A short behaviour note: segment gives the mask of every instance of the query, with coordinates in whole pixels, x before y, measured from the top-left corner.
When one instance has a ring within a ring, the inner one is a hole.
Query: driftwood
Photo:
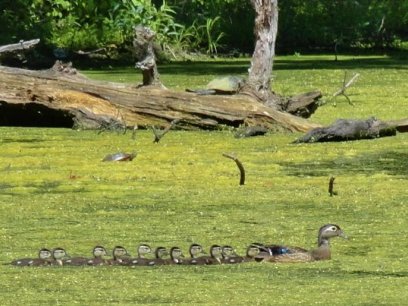
[[[245,183],[245,171],[243,165],[239,160],[239,159],[232,155],[225,153],[223,153],[223,156],[230,159],[234,160],[240,172],[240,178],[239,185],[244,185]]]
[[[341,141],[365,139],[369,139],[388,136],[395,136],[397,131],[396,123],[382,121],[373,117],[366,120],[353,120],[339,119],[333,124],[329,126],[321,128],[315,128],[302,137],[296,140],[295,143],[311,143],[318,142]]]
[[[154,86],[143,86],[139,88],[135,86],[127,84],[89,80],[70,66],[59,63],[52,69],[37,71],[6,67],[0,66],[0,125],[60,126],[98,129],[111,126],[130,127],[144,127],[155,126],[164,128],[175,119],[180,119],[179,127],[185,129],[217,129],[221,126],[260,125],[273,130],[306,131],[319,126],[301,118],[272,109],[252,98],[244,95],[222,96],[199,96],[189,93],[173,91]]]

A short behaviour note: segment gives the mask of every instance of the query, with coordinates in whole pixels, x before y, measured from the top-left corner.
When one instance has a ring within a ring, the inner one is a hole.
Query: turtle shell
[[[226,76],[224,77],[216,78],[209,82],[206,87],[207,89],[214,90],[217,92],[222,93],[234,93],[238,91],[244,84],[244,80],[242,77],[236,76]]]
[[[127,153],[120,152],[113,154],[109,154],[104,157],[102,161],[106,162],[107,161],[131,161],[136,157],[136,153]]]

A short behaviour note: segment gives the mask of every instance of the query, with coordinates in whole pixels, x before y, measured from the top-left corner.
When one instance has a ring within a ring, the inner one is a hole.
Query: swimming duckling
[[[248,262],[255,261],[255,257],[259,255],[261,251],[259,246],[250,244],[252,245],[250,245],[248,246],[246,252],[246,256],[245,256],[243,261],[246,262]]]
[[[210,256],[202,256],[196,259],[198,260],[206,262],[204,264],[208,265],[217,264],[221,264],[222,262],[222,247],[218,245],[212,245],[210,248]]]
[[[170,259],[166,259],[165,262],[165,264],[176,264],[176,265],[185,263],[184,262],[184,259],[183,261],[184,256],[181,249],[178,247],[172,247],[170,251]]]
[[[165,247],[157,247],[155,251],[155,259],[152,261],[155,263],[151,265],[162,265],[166,264],[167,260],[168,259],[164,259],[165,256],[169,255],[169,253]]]
[[[125,265],[133,266],[142,265],[154,265],[154,260],[152,259],[147,258],[146,255],[151,253],[151,248],[149,245],[145,244],[140,244],[137,249],[138,257],[134,258],[130,258],[123,261],[122,264]]]
[[[254,258],[258,260],[266,261],[271,262],[305,262],[321,260],[327,260],[331,259],[331,253],[329,240],[334,237],[338,237],[347,238],[347,237],[343,231],[338,225],[334,224],[326,224],[319,229],[318,236],[318,247],[309,251],[302,248],[296,247],[289,247],[276,245],[268,246],[266,247],[269,253],[266,256],[265,252],[262,252]]]
[[[52,255],[53,261],[50,263],[53,265],[63,266],[64,264],[64,259],[68,257],[70,257],[69,256],[65,250],[65,249],[59,247],[52,250]]]
[[[87,264],[88,265],[95,266],[104,265],[108,263],[108,261],[102,257],[107,255],[107,253],[106,249],[102,246],[95,246],[92,253],[93,253],[94,258],[90,259],[88,259]]]
[[[43,248],[41,249],[40,249],[38,254],[38,258],[25,258],[12,261],[11,264],[17,266],[41,266],[50,265],[52,262],[52,253],[49,249]]]
[[[222,247],[222,258],[221,262],[227,264],[231,264],[240,263],[244,261],[244,257],[240,256],[235,252],[234,248],[228,245],[226,245]]]
[[[200,255],[201,254],[205,254],[203,247],[201,245],[194,243],[195,244],[191,244],[189,249],[190,257],[191,257],[190,259],[185,261],[184,264],[189,264],[193,265],[198,264],[202,261],[200,261],[198,259]]]
[[[110,265],[121,265],[124,261],[128,261],[130,256],[130,255],[124,247],[120,246],[115,246],[112,252],[113,258],[108,260],[107,263]]]

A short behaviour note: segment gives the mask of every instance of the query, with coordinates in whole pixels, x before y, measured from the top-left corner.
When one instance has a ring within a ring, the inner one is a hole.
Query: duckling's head
[[[212,245],[210,248],[210,253],[211,257],[218,259],[221,259],[223,256],[222,247],[218,245]]]
[[[155,257],[158,259],[160,259],[169,254],[166,248],[164,247],[157,247],[155,251]]]
[[[149,245],[145,244],[141,244],[138,246],[138,250],[137,250],[139,257],[143,258],[146,255],[150,253],[151,253],[151,247]]]
[[[38,256],[39,258],[44,260],[51,259],[52,257],[52,253],[49,249],[43,248],[39,250]]]
[[[106,256],[107,254],[106,249],[102,246],[95,246],[92,253],[93,253],[94,257],[99,257]]]
[[[115,259],[119,258],[119,259],[123,257],[128,256],[130,255],[124,247],[120,246],[115,246],[113,250],[113,258]]]
[[[228,258],[233,256],[237,256],[236,252],[235,252],[234,248],[228,245],[226,245],[222,247],[222,254],[224,258]]]
[[[319,229],[318,238],[318,244],[319,246],[323,244],[329,244],[329,239],[335,237],[341,237],[347,239],[347,237],[343,231],[338,225],[334,224],[326,224]]]
[[[52,254],[53,258],[57,260],[60,260],[66,257],[68,257],[67,253],[66,252],[63,248],[55,248],[54,250],[53,248]]]
[[[178,261],[182,258],[184,257],[184,256],[181,249],[178,247],[172,247],[170,251],[170,256],[173,261]]]
[[[255,245],[252,245],[248,246],[246,253],[246,256],[250,258],[253,258],[258,255],[261,251],[259,247]]]
[[[195,258],[200,254],[205,253],[202,246],[198,244],[194,244],[196,243],[192,244],[191,245],[189,249],[190,254],[191,258]]]

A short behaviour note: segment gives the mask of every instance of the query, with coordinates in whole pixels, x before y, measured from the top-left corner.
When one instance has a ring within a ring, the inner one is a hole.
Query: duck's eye
[[[337,231],[337,228],[333,226],[331,229],[333,231]]]

